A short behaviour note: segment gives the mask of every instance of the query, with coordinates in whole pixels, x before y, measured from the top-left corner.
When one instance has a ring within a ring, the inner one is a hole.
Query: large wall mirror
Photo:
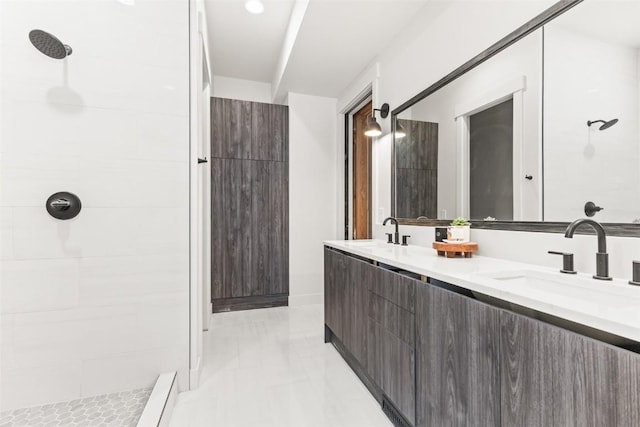
[[[461,216],[471,219],[475,225],[487,228],[560,231],[565,223],[580,217],[591,216],[598,221],[611,224],[608,228],[624,235],[640,235],[640,96],[640,6],[638,1],[584,1],[561,1],[539,16],[395,110],[392,115],[394,128],[393,201],[395,216],[410,224],[428,224]]]

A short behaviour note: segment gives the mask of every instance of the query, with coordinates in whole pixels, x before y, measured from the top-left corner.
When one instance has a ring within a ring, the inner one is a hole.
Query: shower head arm
[[[603,120],[595,120],[593,121],[588,121],[587,124],[589,127],[594,124],[599,123],[603,123],[603,124],[607,122]]]

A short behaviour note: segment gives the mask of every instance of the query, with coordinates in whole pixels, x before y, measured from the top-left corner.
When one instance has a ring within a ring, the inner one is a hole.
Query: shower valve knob
[[[53,200],[50,204],[51,207],[57,210],[67,210],[71,207],[71,203],[68,200],[64,199],[55,199],[57,200]]]
[[[56,219],[65,220],[71,219],[77,216],[81,210],[82,204],[78,196],[72,193],[64,191],[62,192],[55,193],[48,198],[45,205],[47,212]]]

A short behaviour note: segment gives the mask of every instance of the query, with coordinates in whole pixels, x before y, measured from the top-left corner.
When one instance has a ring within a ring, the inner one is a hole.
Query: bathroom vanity
[[[448,259],[437,256],[434,250],[411,245],[406,247],[374,241],[325,241],[325,341],[332,343],[375,397],[395,425],[432,426],[450,425],[515,426],[640,426],[640,289],[620,280],[601,282],[582,274],[569,276],[552,269],[490,258]]]

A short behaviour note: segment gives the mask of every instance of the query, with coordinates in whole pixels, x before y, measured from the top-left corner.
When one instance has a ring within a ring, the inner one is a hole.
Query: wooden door
[[[214,312],[222,311],[283,305],[287,304],[289,291],[288,242],[288,110],[285,106],[217,98],[212,98],[211,104],[212,130],[211,148],[212,210],[212,299]]]
[[[371,237],[371,198],[370,194],[371,182],[371,149],[372,139],[364,135],[368,119],[371,115],[372,111],[372,103],[370,102],[353,115],[353,144],[352,148],[353,156],[353,198],[352,239],[367,239]]]

